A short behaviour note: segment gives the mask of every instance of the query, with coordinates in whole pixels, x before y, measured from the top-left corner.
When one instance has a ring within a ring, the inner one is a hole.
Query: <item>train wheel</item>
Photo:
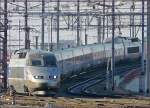
[[[8,89],[8,91],[10,96],[14,96],[16,92],[16,91],[14,87],[15,86],[10,85]]]
[[[1,85],[0,87],[0,93],[4,92],[3,91],[3,87]]]
[[[26,95],[31,96],[31,92],[29,91],[28,87],[24,85],[24,90],[25,94],[28,94]]]
[[[24,90],[25,94],[27,92],[29,92],[28,87],[24,85]]]
[[[54,99],[56,96],[56,94],[51,94],[51,95]]]
[[[28,89],[28,93],[27,91],[28,96],[33,96],[34,94],[33,95],[33,90],[29,88]]]

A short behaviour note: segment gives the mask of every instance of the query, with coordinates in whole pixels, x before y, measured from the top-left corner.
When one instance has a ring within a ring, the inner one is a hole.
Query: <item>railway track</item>
[[[16,95],[16,102],[17,104],[21,104],[30,106],[34,105],[32,104],[44,107],[47,103],[51,103],[52,102],[52,105],[56,105],[54,104],[53,103],[58,103],[63,101],[63,103],[66,98],[65,103],[69,101],[66,99],[70,99],[72,100],[74,95],[78,97],[78,96],[93,97],[97,97],[93,94],[91,94],[86,92],[87,88],[91,87],[92,86],[97,83],[102,82],[100,81],[105,80],[105,75],[106,75],[104,70],[100,72],[102,73],[98,75],[99,71],[96,70],[98,69],[94,69],[86,73],[84,72],[74,77],[67,80],[66,81],[69,87],[67,90],[68,90],[68,92],[64,91],[66,92],[61,92],[58,94],[58,98],[45,97],[29,96],[20,95]],[[125,68],[127,71],[127,67],[130,71],[130,69],[135,68],[139,66],[139,64],[137,65],[138,64],[134,64],[130,66],[121,66],[121,68],[117,68],[118,74],[122,75],[124,71],[125,73]],[[72,90],[75,89],[80,90],[76,92],[79,92],[77,93],[69,93],[69,89],[70,90],[74,91]],[[11,103],[11,99],[7,101],[4,100],[4,103],[6,103],[10,101]],[[62,94],[63,93],[66,95],[62,96]],[[77,81],[78,79],[78,83],[74,83]],[[63,90],[66,88],[60,88]],[[96,74],[96,78],[95,76]],[[81,87],[78,87],[79,86]],[[4,98],[5,100],[5,97]],[[6,98],[7,100],[7,97]],[[63,98],[64,96],[64,99]],[[69,98],[70,97],[72,98]]]
[[[68,88],[68,93],[72,95],[85,96],[92,96],[94,97],[98,95],[91,93],[87,92],[87,89],[92,86],[96,84],[100,83],[106,80],[106,70],[102,70],[104,71],[101,71],[101,73],[96,75],[96,76],[90,78],[81,82],[79,82]],[[140,66],[140,64],[135,64],[128,66],[118,67],[117,66],[115,75],[119,75],[123,76],[126,72],[132,69],[134,69]]]

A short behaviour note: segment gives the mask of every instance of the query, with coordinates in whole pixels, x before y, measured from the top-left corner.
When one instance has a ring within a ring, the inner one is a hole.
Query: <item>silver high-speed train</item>
[[[31,50],[21,50],[14,53],[10,60],[9,67],[8,78],[9,86],[13,86],[16,91],[19,92],[30,92],[49,91],[57,91],[59,87],[61,79],[61,77],[66,77],[71,75],[76,74],[82,70],[93,66],[100,65],[101,65],[109,59],[111,58],[111,54],[112,50],[111,41],[107,40],[106,43],[102,44],[94,44],[85,46],[81,46],[76,48],[70,48],[62,50],[56,51],[50,53],[50,52]],[[140,57],[141,53],[141,42],[137,39],[132,39],[125,37],[118,37],[116,38],[115,39],[115,58],[116,62],[121,60],[128,59],[136,59]]]
[[[55,93],[58,89],[60,84],[60,77],[61,73],[57,66],[57,61],[55,55],[52,53],[44,51],[30,50],[18,50],[20,51],[16,51],[12,56],[9,63],[8,80],[9,87],[19,93],[30,93],[41,94],[45,94],[49,92],[50,91],[54,91]]]

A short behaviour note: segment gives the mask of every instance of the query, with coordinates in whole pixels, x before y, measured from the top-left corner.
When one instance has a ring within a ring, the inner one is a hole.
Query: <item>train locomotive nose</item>
[[[60,76],[57,68],[52,68],[42,69],[32,68],[31,70],[30,68],[31,75],[32,73],[32,78],[30,80],[32,81],[30,81],[31,83],[29,84],[31,89],[34,91],[43,90],[54,90],[58,89],[60,84],[60,80],[59,76]]]

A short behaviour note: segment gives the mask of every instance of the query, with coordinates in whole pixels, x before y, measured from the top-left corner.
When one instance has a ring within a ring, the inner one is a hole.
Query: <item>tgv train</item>
[[[27,93],[43,94],[47,93],[49,91],[54,91],[54,92],[58,90],[60,83],[60,76],[61,74],[57,66],[57,63],[55,55],[49,52],[44,51],[28,50],[18,50],[20,51],[16,51],[12,56],[10,60],[9,66],[8,77],[8,81],[9,87],[17,92],[22,93],[29,92]]]
[[[108,40],[103,44],[94,44],[85,46],[81,46],[76,48],[70,48],[62,50],[51,52],[28,50],[23,50],[15,52],[13,56],[11,57],[9,65],[9,73],[8,78],[9,86],[13,86],[17,92],[33,92],[48,91],[52,90],[57,91],[59,87],[61,79],[60,77],[65,77],[76,74],[82,70],[91,67],[104,64],[111,57],[112,47],[111,42],[112,41]],[[115,39],[115,58],[116,62],[121,60],[128,59],[136,59],[140,57],[141,53],[141,42],[137,39],[132,39],[125,37],[118,37],[116,38]]]

